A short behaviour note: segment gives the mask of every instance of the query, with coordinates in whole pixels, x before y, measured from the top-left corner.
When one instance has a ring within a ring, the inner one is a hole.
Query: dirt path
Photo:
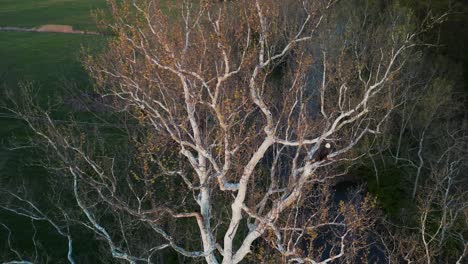
[[[0,31],[21,32],[40,32],[55,33],[76,34],[80,34],[99,35],[99,32],[89,31],[74,30],[72,26],[68,25],[59,25],[49,24],[47,25],[43,25],[39,27],[32,28],[10,27],[0,27]]]

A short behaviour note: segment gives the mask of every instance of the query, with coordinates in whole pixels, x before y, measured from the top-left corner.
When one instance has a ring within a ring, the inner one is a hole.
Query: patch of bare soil
[[[66,33],[75,33],[72,26],[68,25],[59,25],[49,24],[47,25],[43,25],[37,28],[36,31],[39,32],[49,32]]]
[[[92,31],[88,31],[74,30],[72,26],[68,25],[46,24],[48,25],[43,25],[39,27],[31,28],[9,27],[0,27],[0,31],[13,31],[34,32],[41,32],[58,33],[79,34],[87,34],[98,35],[99,33]]]

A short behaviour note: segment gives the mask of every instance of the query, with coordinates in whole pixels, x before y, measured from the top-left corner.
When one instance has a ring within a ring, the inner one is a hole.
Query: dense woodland
[[[465,263],[468,258],[468,197],[466,172],[468,163],[468,55],[466,48],[468,37],[468,5],[461,0],[408,1],[400,0],[297,1],[293,0],[185,1],[109,1],[107,11],[96,12],[96,22],[106,39],[106,48],[95,51],[83,49],[81,60],[90,80],[90,87],[80,88],[72,82],[63,82],[63,90],[48,96],[38,96],[37,83],[8,84],[3,91],[2,111],[21,120],[24,132],[8,139],[8,149],[28,155],[26,168],[41,168],[42,177],[28,178],[28,170],[0,178],[0,261],[6,263]]]

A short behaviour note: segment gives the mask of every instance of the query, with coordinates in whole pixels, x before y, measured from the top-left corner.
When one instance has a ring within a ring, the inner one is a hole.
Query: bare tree
[[[80,213],[76,220],[106,242],[113,257],[133,263],[153,262],[155,253],[168,247],[188,258],[204,258],[207,263],[240,263],[261,243],[276,251],[282,261],[300,263],[329,263],[338,259],[349,261],[362,257],[367,248],[366,230],[373,226],[373,199],[359,197],[335,207],[329,192],[333,180],[346,174],[353,162],[368,151],[358,147],[361,141],[378,135],[392,111],[398,104],[393,96],[401,90],[398,79],[416,48],[425,44],[418,43],[418,35],[445,17],[430,18],[421,28],[412,26],[411,17],[391,5],[363,5],[346,19],[340,11],[345,7],[331,1],[308,1],[252,0],[211,3],[207,1],[178,1],[173,5],[150,1],[125,1],[122,5],[110,0],[114,21],[110,26],[115,35],[102,55],[87,57],[86,66],[104,97],[111,97],[116,116],[123,121],[117,136],[108,139],[96,129],[93,133],[86,127],[57,122],[47,113],[35,107],[27,93],[12,111],[25,120],[40,140],[54,170],[68,185]],[[325,148],[331,149],[325,154],[317,155]]]
[[[466,179],[465,174],[467,162],[466,157],[466,136],[464,131],[454,129],[443,139],[438,141],[441,147],[445,147],[445,151],[441,151],[435,159],[428,159],[430,174],[421,186],[421,190],[416,197],[416,208],[413,221],[408,221],[407,226],[398,226],[398,231],[392,231],[386,247],[390,262],[425,263],[462,263],[466,260],[468,252],[468,245],[466,236],[467,202]]]

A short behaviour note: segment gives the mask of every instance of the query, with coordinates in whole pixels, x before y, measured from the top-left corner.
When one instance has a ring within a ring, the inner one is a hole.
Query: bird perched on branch
[[[325,145],[320,147],[315,154],[314,157],[313,161],[317,162],[320,161],[329,159],[327,157],[332,151],[333,150],[332,145],[331,143],[327,142]]]

